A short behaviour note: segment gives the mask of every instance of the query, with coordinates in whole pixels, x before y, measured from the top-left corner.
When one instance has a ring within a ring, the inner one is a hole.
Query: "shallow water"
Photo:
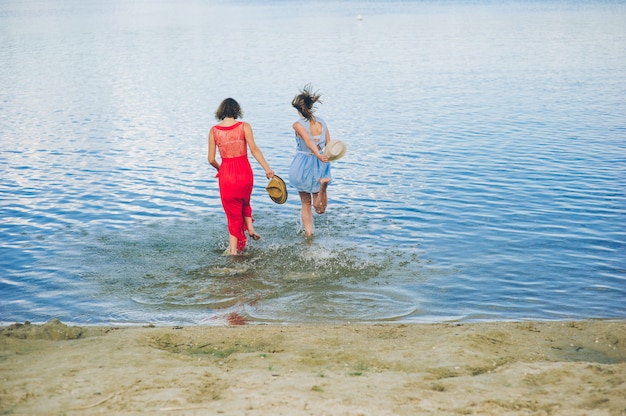
[[[0,3],[0,300],[0,322],[60,320],[79,324],[221,324],[233,311],[251,322],[418,322],[545,319],[622,318],[626,317],[626,99],[626,6],[621,2],[557,2],[313,1],[224,2],[210,1],[72,2],[60,1],[7,1]],[[245,257],[222,257],[227,244],[226,227],[214,173],[206,161],[206,136],[218,103],[229,95],[239,100],[269,163],[285,180],[295,145],[290,127],[296,116],[290,99],[309,81],[323,93],[318,114],[328,122],[332,135],[348,143],[348,155],[334,164],[328,214],[315,217],[316,237],[307,242],[299,230],[299,200],[294,191],[285,205],[275,205],[264,192],[265,179],[255,161],[254,217],[263,240],[250,243]]]

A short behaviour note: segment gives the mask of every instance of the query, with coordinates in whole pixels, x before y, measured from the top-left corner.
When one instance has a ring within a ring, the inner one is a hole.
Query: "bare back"
[[[311,120],[309,129],[312,135],[315,136],[320,136],[322,133],[322,124],[319,122],[315,120]]]

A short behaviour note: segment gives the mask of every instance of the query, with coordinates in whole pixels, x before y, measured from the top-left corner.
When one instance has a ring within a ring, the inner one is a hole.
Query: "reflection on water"
[[[524,2],[453,1],[231,2],[185,0],[138,2],[0,1],[0,321],[46,321],[53,317],[76,323],[216,324],[233,315],[252,322],[405,321],[613,318],[626,316],[626,197],[624,189],[626,166],[626,53],[625,3],[597,1]],[[316,237],[307,243],[300,232],[298,196],[292,189],[286,205],[274,205],[264,192],[265,179],[257,166],[252,204],[261,242],[251,242],[246,256],[234,259],[222,256],[228,236],[214,173],[206,161],[207,135],[217,104],[230,95],[238,100],[270,165],[286,178],[295,144],[291,127],[297,116],[289,103],[300,87],[310,82],[323,93],[319,113],[328,123],[333,137],[347,142],[348,155],[334,163],[328,214],[315,217]]]

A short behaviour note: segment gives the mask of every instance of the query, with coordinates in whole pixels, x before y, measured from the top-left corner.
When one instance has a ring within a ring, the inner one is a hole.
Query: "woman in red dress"
[[[274,174],[254,140],[252,129],[249,123],[236,120],[242,116],[242,112],[238,103],[233,98],[227,98],[220,105],[215,114],[216,119],[221,122],[211,128],[208,139],[209,143],[208,160],[210,164],[216,168],[222,204],[227,217],[229,236],[229,255],[240,255],[246,244],[245,231],[254,240],[260,239],[253,226],[252,210],[250,204],[250,199],[253,187],[253,174],[247,152],[248,147],[254,157],[263,168],[268,179],[272,178]],[[216,159],[216,146],[221,158],[221,165]]]

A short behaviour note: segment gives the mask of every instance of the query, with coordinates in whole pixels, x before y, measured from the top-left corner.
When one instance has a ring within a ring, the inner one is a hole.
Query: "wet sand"
[[[0,414],[23,415],[368,415],[626,415],[626,321],[529,322],[444,324],[238,325],[218,327],[73,327],[54,320],[44,325],[16,324],[0,328]]]

